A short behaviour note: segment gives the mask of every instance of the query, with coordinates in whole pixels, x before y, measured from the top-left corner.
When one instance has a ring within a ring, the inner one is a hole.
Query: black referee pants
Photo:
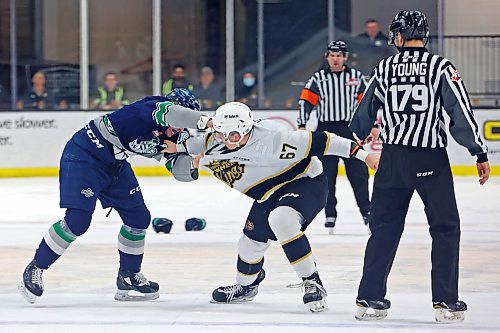
[[[358,292],[358,299],[373,300],[381,300],[386,296],[387,280],[403,230],[410,200],[415,189],[423,201],[432,239],[432,250],[431,255],[432,269],[431,273],[433,301],[443,301],[451,304],[458,300],[458,273],[460,225],[454,190],[454,185],[447,153],[444,148],[434,149],[425,149],[388,145],[384,145],[378,170],[375,176],[371,207],[370,226],[372,234],[368,241],[365,252],[363,273]]]
[[[345,165],[347,177],[354,192],[355,198],[360,211],[363,216],[367,215],[370,209],[369,193],[368,186],[368,177],[369,179],[368,169],[365,163],[355,158],[342,158]],[[337,200],[335,195],[336,181],[338,170],[339,156],[323,156],[321,159],[324,169],[323,173],[327,176],[328,180],[329,192],[327,202],[325,209],[326,217],[337,217],[337,209],[336,211]],[[350,139],[355,141],[354,137],[348,126],[349,122],[319,122],[317,131],[325,131],[330,132],[342,137]]]

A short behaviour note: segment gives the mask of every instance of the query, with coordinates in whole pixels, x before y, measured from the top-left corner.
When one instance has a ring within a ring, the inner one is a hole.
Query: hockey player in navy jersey
[[[146,231],[150,223],[151,215],[145,204],[139,185],[130,165],[125,159],[133,155],[140,155],[161,161],[166,159],[166,165],[178,180],[197,178],[197,170],[191,167],[192,158],[182,154],[168,154],[161,152],[164,147],[163,140],[167,139],[179,143],[187,139],[190,135],[183,127],[177,125],[180,119],[183,124],[190,124],[192,128],[204,129],[209,118],[199,113],[200,105],[190,91],[181,88],[174,90],[165,96],[150,96],[123,107],[116,111],[94,119],[73,135],[66,145],[61,158],[59,175],[60,189],[60,207],[66,209],[64,218],[52,225],[40,243],[33,259],[25,269],[19,289],[28,302],[33,303],[44,291],[42,272],[47,269],[62,255],[72,242],[85,233],[90,225],[97,199],[101,202],[103,208],[112,207],[117,211],[123,222],[118,237],[118,245],[120,264],[117,280],[116,300],[149,300],[159,298],[159,285],[147,279],[140,271],[143,257]],[[133,296],[128,293],[132,290],[139,292],[139,296]]]

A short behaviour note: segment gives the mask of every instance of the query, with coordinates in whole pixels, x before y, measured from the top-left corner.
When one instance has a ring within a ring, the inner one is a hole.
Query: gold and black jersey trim
[[[312,136],[310,139],[309,148],[307,152],[307,157],[316,156],[322,156],[326,154],[330,143],[330,136],[325,132],[314,132],[313,134],[312,132]]]
[[[310,166],[312,162],[312,158],[307,158],[294,163],[284,170],[271,176],[267,177],[248,187],[241,192],[256,200],[265,200],[272,193],[286,184],[294,180],[299,178],[306,173]]]
[[[207,133],[207,134],[204,141],[205,150],[209,149],[208,148],[208,146],[211,140],[213,140],[213,133],[209,132],[211,133]]]

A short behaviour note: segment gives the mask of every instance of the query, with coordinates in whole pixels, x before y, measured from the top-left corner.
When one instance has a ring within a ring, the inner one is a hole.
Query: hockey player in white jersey
[[[266,277],[263,269],[264,255],[271,242],[278,240],[294,270],[302,281],[305,293],[302,300],[312,312],[324,311],[327,307],[325,299],[327,295],[317,271],[309,242],[303,232],[318,213],[325,207],[328,190],[326,178],[322,173],[322,165],[317,156],[332,155],[357,158],[363,161],[372,169],[377,169],[379,157],[377,154],[369,154],[363,150],[354,142],[327,132],[315,133],[304,131],[291,131],[275,120],[254,121],[251,110],[244,104],[236,102],[230,102],[218,108],[211,122],[212,131],[199,138],[194,137],[181,144],[166,141],[167,146],[166,153],[185,152],[198,156],[193,160],[193,167],[205,166],[216,177],[228,185],[255,200],[245,223],[243,234],[238,243],[237,276],[235,285],[220,287],[213,291],[212,303],[237,303],[250,301],[256,296],[260,282]]]

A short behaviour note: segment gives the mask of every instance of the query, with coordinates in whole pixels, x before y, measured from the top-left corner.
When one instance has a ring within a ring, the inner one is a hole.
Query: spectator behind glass
[[[368,19],[365,24],[365,32],[358,35],[355,42],[353,45],[353,52],[351,62],[355,66],[366,76],[370,76],[374,68],[381,60],[395,53],[395,51],[388,44],[388,38],[380,30],[378,22],[373,19]]]
[[[163,95],[167,94],[175,88],[185,88],[193,92],[193,86],[185,77],[185,69],[184,65],[180,64],[176,64],[173,68],[172,73],[172,78],[163,83],[162,91]]]
[[[253,107],[257,107],[258,103],[257,89],[256,82],[256,78],[254,74],[250,72],[245,72],[243,75],[243,82],[242,80],[243,85],[240,89],[237,95],[237,101],[245,104],[252,108]]]
[[[193,93],[196,98],[200,103],[203,109],[209,109],[218,107],[224,103],[224,98],[223,98],[220,86],[216,80],[215,82],[215,77],[213,71],[210,67],[206,66],[201,69],[200,76],[200,84],[194,87]]]
[[[130,103],[125,97],[124,88],[118,85],[118,81],[116,73],[112,72],[109,72],[104,75],[104,86],[100,86],[98,89],[98,95],[99,97],[94,100],[94,108],[104,110],[114,110],[119,108],[125,105]]]
[[[57,107],[56,105],[54,96],[52,92],[47,91],[45,85],[46,81],[45,74],[41,71],[36,71],[32,78],[32,87],[24,93],[23,98],[17,102],[17,109],[36,110],[43,110],[59,108],[67,108],[67,104],[65,100],[60,101],[59,105]]]

